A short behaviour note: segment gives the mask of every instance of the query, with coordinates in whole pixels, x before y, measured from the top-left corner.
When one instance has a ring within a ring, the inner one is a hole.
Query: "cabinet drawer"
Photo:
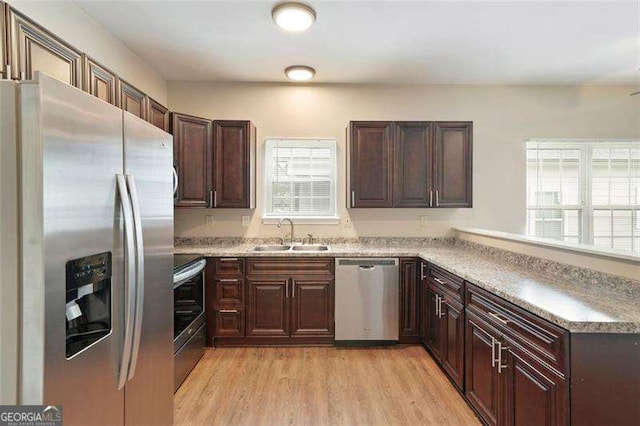
[[[245,328],[244,324],[245,320],[245,313],[243,309],[218,309],[215,313],[215,324],[214,337],[244,337],[245,333]]]
[[[568,331],[547,321],[484,290],[467,283],[466,290],[466,307],[479,315],[522,347],[563,374],[567,370],[566,366],[568,342]]]
[[[462,302],[464,295],[464,280],[461,278],[441,268],[434,265],[430,265],[428,275],[429,279],[438,284],[458,297],[460,302]]]
[[[223,275],[244,276],[244,258],[215,258],[214,261],[214,271],[215,275]]]
[[[244,280],[240,277],[233,278],[232,277],[215,277],[215,305],[244,305]]]
[[[334,270],[334,260],[331,258],[313,259],[309,258],[302,259],[280,258],[249,258],[247,264],[247,275],[324,275],[322,274],[332,275]]]

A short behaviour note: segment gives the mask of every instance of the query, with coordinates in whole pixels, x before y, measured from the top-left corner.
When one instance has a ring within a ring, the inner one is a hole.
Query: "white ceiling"
[[[282,32],[271,21],[271,10],[277,1],[136,1],[116,2],[83,0],[76,3],[169,80],[257,81],[264,82],[286,81],[283,71],[288,65],[303,64],[317,68],[316,82],[331,83],[454,84],[541,84],[638,83],[640,79],[640,1],[561,2],[517,1],[438,1],[308,1],[317,11],[317,22],[308,32],[295,34]]]

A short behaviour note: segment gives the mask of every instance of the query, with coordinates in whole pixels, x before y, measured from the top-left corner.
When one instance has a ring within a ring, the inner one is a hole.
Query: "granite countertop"
[[[418,257],[441,267],[463,278],[469,282],[487,290],[572,332],[587,333],[640,333],[640,282],[588,270],[565,265],[500,250],[494,250],[478,244],[447,240],[417,241],[408,238],[406,243],[388,240],[383,243],[330,243],[330,251],[320,252],[252,252],[255,241],[232,244],[201,245],[180,245],[175,248],[175,254],[198,254],[215,257],[390,257]]]

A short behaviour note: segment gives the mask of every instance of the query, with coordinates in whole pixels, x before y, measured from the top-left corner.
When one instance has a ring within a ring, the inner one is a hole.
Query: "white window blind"
[[[265,145],[265,184],[266,204],[265,217],[273,217],[336,218],[336,139],[267,139]]]
[[[530,141],[527,145],[527,234],[569,242],[576,242],[631,251],[640,252],[640,142],[616,142],[564,141]]]

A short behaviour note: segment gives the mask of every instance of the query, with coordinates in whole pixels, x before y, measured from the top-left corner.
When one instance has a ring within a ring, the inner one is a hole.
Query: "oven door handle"
[[[206,259],[202,259],[197,262],[177,274],[174,274],[173,279],[174,284],[173,286],[174,290],[187,281],[200,273],[205,268],[206,264]]]

